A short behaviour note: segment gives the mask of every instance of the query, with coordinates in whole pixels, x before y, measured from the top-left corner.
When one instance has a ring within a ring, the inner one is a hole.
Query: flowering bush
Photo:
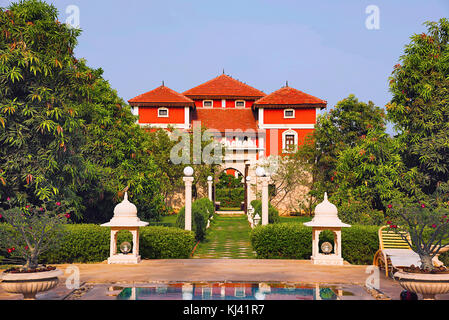
[[[13,229],[13,233],[5,232],[4,228],[0,229],[2,239],[0,246],[6,249],[9,254],[13,257],[21,257],[26,261],[24,269],[29,270],[33,270],[37,269],[39,255],[51,248],[54,248],[62,234],[62,226],[68,222],[71,216],[69,211],[67,211],[61,202],[43,203],[42,206],[24,205],[19,204],[7,197],[6,205],[9,209],[0,208],[0,218],[4,219]]]
[[[415,205],[402,206],[396,203],[387,205],[387,212],[391,218],[387,223],[393,231],[400,235],[420,257],[421,261],[421,269],[428,271],[432,271],[436,269],[433,265],[432,260],[447,243],[449,239],[449,210],[445,208],[428,205],[420,202]],[[410,235],[411,242],[408,240],[406,232]]]

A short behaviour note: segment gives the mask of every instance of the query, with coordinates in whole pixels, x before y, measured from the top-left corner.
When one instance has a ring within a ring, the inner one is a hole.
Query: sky
[[[223,72],[268,94],[284,86],[287,80],[290,86],[327,101],[329,109],[350,94],[354,94],[362,102],[372,101],[382,108],[391,98],[388,88],[388,78],[413,34],[425,32],[424,22],[438,20],[443,17],[449,17],[449,0],[346,0],[295,1],[291,0],[231,0],[221,1],[211,0],[173,1],[131,0],[127,1],[109,0],[46,0],[58,8],[60,22],[73,21],[74,11],[65,11],[73,5],[79,9],[79,22],[82,34],[74,54],[79,58],[85,58],[89,66],[103,69],[105,78],[123,99],[127,100],[158,87],[164,81],[165,85],[179,92],[185,91],[217,76]],[[0,6],[5,7],[14,1],[0,0]],[[379,11],[365,11],[373,4]]]

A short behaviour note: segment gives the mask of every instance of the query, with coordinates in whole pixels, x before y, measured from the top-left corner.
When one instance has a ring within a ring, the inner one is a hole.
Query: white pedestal
[[[313,264],[318,265],[343,265],[344,263],[344,259],[335,254],[323,255],[325,254],[319,254],[315,256],[311,256],[311,260]]]
[[[141,259],[140,255],[136,256],[132,254],[117,254],[108,258],[108,264],[138,264],[141,260]]]

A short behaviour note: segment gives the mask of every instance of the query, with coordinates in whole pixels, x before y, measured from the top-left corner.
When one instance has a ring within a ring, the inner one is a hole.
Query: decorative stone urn
[[[399,281],[400,285],[406,290],[413,292],[422,294],[424,300],[434,300],[436,294],[445,294],[449,292],[449,273],[432,274],[418,273],[412,273],[401,271],[399,271],[394,274],[394,278]]]
[[[341,250],[342,246],[341,241],[341,227],[350,227],[350,225],[343,223],[338,217],[338,210],[336,206],[328,201],[327,192],[324,196],[324,201],[316,206],[314,218],[309,222],[303,224],[306,226],[312,227],[312,254],[311,259],[313,264],[332,265],[343,265],[343,259],[341,255]],[[329,230],[333,232],[334,236],[334,252],[326,254],[319,251],[319,234],[325,230]]]
[[[56,269],[57,270],[45,271],[41,272],[21,273],[7,273],[3,272],[1,276],[3,289],[8,293],[23,294],[25,300],[34,300],[37,293],[48,291],[54,288],[59,283],[58,277],[64,273],[60,270]]]
[[[149,223],[140,220],[137,216],[137,209],[135,205],[128,201],[128,194],[125,192],[124,200],[114,208],[114,215],[110,222],[101,225],[102,227],[111,227],[110,250],[110,256],[108,259],[108,264],[136,264],[140,262],[141,258],[139,254],[139,227],[147,226]],[[127,230],[131,232],[133,239],[132,253],[117,253],[117,233],[121,230]]]

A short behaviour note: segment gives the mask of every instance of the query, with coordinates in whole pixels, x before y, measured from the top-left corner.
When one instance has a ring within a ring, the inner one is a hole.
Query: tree
[[[311,169],[313,185],[310,194],[316,199],[320,199],[325,192],[329,193],[332,202],[340,208],[341,219],[349,223],[378,224],[382,222],[385,211],[385,203],[394,198],[399,198],[403,195],[400,190],[400,184],[410,183],[410,171],[406,176],[402,161],[398,154],[396,142],[385,133],[386,123],[385,112],[371,102],[366,103],[360,102],[355,96],[351,95],[338,103],[333,110],[319,117],[317,126],[312,136],[313,144],[305,144],[303,152],[308,158],[308,163],[313,164]]]
[[[8,196],[26,199],[32,203],[58,198],[70,199],[75,206],[79,206],[80,200],[76,193],[77,187],[83,184],[90,174],[86,167],[82,157],[81,148],[85,140],[83,133],[84,121],[80,118],[78,104],[87,101],[87,93],[94,80],[91,72],[77,72],[73,51],[80,31],[57,22],[57,11],[54,6],[35,0],[13,3],[8,10],[0,10],[0,101],[0,178],[2,199]]]
[[[390,91],[393,95],[391,102],[387,105],[388,117],[395,125],[397,132],[397,138],[401,147],[401,156],[407,168],[415,173],[418,188],[408,190],[409,195],[421,200],[431,196],[437,198],[441,201],[447,201],[449,197],[449,147],[449,132],[448,128],[449,118],[449,21],[443,18],[436,22],[426,22],[427,33],[415,34],[411,37],[411,41],[405,48],[405,52],[400,58],[400,63],[396,64],[390,78]]]
[[[46,201],[66,201],[74,210],[74,220],[88,222],[104,222],[112,216],[113,206],[121,199],[119,191],[130,186],[130,196],[139,208],[139,215],[144,218],[157,220],[161,214],[167,211],[161,191],[163,185],[168,184],[151,153],[151,136],[137,125],[129,107],[102,77],[103,70],[89,68],[84,60],[77,60],[73,53],[80,30],[73,29],[57,21],[57,10],[53,6],[37,0],[29,0],[12,4],[8,9],[0,11],[1,33],[0,46],[0,195],[4,198],[9,197],[37,205]]]
[[[338,158],[341,152],[346,149],[353,147],[360,141],[361,137],[366,137],[369,130],[385,129],[385,114],[382,109],[374,105],[371,101],[367,103],[359,102],[355,95],[350,96],[338,102],[334,109],[323,115],[318,117],[318,122],[315,130],[313,134],[314,148],[313,155],[315,163],[315,170],[316,180],[311,194],[321,197],[324,192],[331,194],[336,191],[336,185],[334,182],[334,177],[336,173]]]
[[[302,144],[291,150],[278,156],[270,156],[267,161],[266,171],[270,172],[271,179],[276,189],[276,195],[271,198],[271,203],[274,207],[278,207],[282,203],[287,204],[287,208],[291,211],[303,213],[310,216],[316,203],[316,198],[311,196],[310,192],[316,180],[315,159],[315,146],[312,135],[308,135]],[[301,198],[297,194],[305,194]]]

